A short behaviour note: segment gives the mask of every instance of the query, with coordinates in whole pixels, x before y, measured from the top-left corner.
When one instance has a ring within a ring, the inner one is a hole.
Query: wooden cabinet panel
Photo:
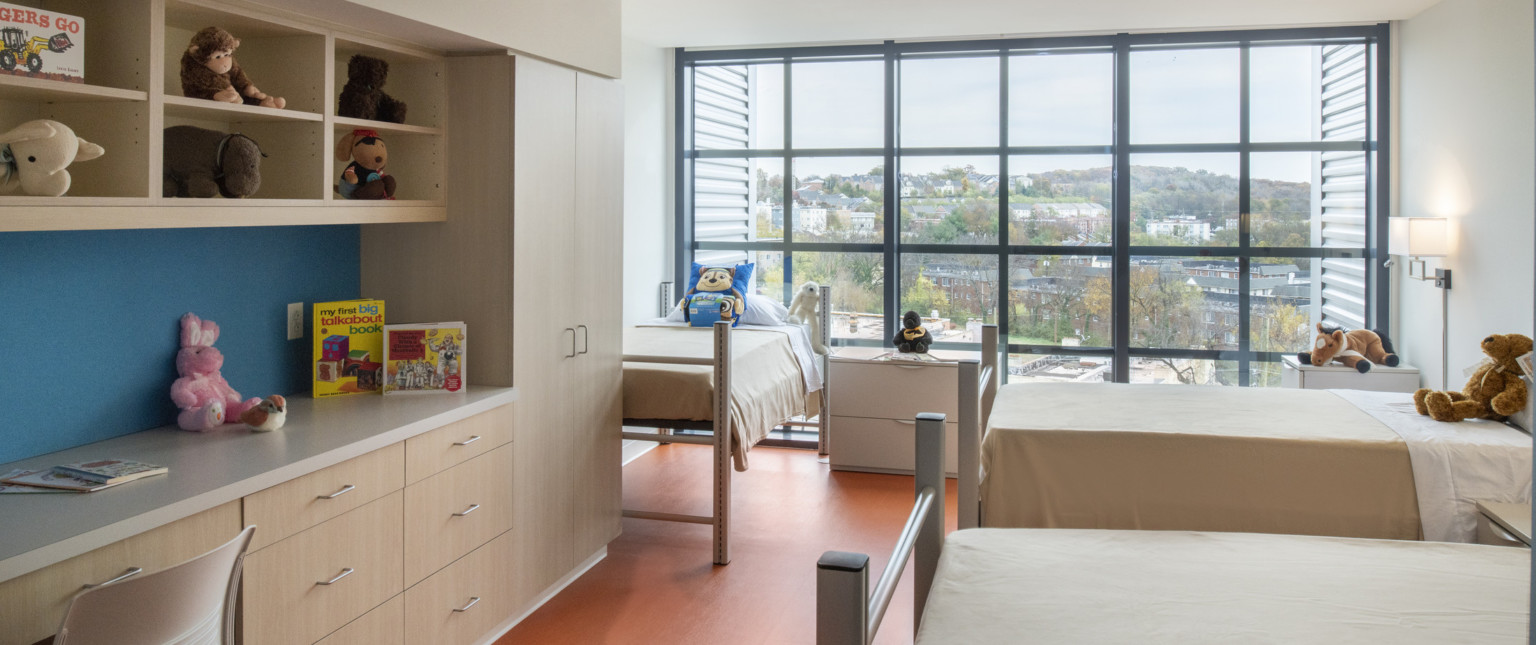
[[[332,632],[390,598],[402,590],[402,493],[398,491],[249,555],[245,560],[243,640],[248,645],[267,643],[311,643]]]
[[[250,548],[254,552],[296,533],[366,504],[402,487],[404,470],[404,448],[402,444],[394,444],[387,447],[260,491],[244,498],[245,521],[258,527]]]
[[[893,361],[866,361],[833,359],[831,363],[831,380],[837,414],[845,416],[890,419],[914,419],[918,413],[927,412],[943,413],[951,422],[958,419],[957,385],[958,379],[956,364],[935,363],[923,364]],[[892,397],[893,392],[909,393],[905,396]]]
[[[518,572],[513,568],[511,556],[515,546],[511,533],[501,536],[405,591],[405,640],[409,643],[429,643],[452,645],[472,643],[486,635],[490,630],[512,616],[518,607],[512,595],[513,580]]]
[[[0,645],[28,645],[55,633],[72,597],[86,585],[109,580],[134,567],[142,568],[142,575],[158,571],[201,555],[234,538],[242,528],[239,502],[232,502],[75,557],[23,576],[0,583]]]
[[[834,469],[900,474],[911,474],[915,467],[915,419],[876,419],[833,415],[831,421],[830,466]],[[945,423],[945,468],[947,477],[956,477],[958,472],[958,423]]]
[[[574,558],[584,559],[616,537],[620,531],[622,466],[622,347],[621,282],[610,277],[622,273],[623,188],[623,88],[618,82],[578,73],[576,92],[576,215],[579,226],[575,252],[587,268],[574,292],[588,295],[578,301],[581,338],[573,384],[574,462],[571,474],[575,499]]]
[[[407,487],[405,491],[405,581],[408,586],[431,574],[510,528],[513,516],[513,490],[512,482],[514,447],[507,445]]]
[[[397,594],[382,605],[370,611],[318,642],[317,645],[404,645],[404,594]]]
[[[437,429],[405,441],[405,456],[406,484],[412,484],[434,474],[488,452],[510,441],[512,437],[512,409],[509,405],[498,408]]]

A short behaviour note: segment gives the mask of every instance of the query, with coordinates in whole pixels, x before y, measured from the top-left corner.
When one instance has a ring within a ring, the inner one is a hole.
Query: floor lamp
[[[1434,286],[1442,290],[1442,389],[1449,389],[1448,378],[1448,294],[1451,287],[1451,269],[1436,268],[1432,275],[1427,274],[1424,257],[1446,257],[1449,250],[1449,220],[1445,218],[1405,217],[1395,217],[1390,220],[1389,249],[1392,255],[1408,256],[1408,278],[1422,281],[1433,281]]]

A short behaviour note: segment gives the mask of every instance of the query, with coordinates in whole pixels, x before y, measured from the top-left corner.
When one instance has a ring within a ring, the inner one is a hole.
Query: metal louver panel
[[[751,162],[746,159],[694,159],[694,240],[701,242],[746,242],[756,240],[753,211],[756,199]],[[751,69],[747,66],[707,66],[694,68],[693,136],[696,150],[740,150],[749,147],[751,132]],[[724,264],[748,259],[748,253],[736,251],[701,251],[694,251],[695,261],[707,264]]]
[[[1367,242],[1367,168],[1363,151],[1316,153],[1314,167],[1313,222],[1313,245],[1334,248],[1364,248]],[[1365,139],[1367,124],[1367,92],[1368,70],[1365,44],[1321,46],[1314,62],[1316,137],[1326,141],[1360,141]],[[1313,318],[1355,329],[1364,328],[1366,305],[1366,280],[1363,261],[1349,259],[1314,260],[1312,291]]]

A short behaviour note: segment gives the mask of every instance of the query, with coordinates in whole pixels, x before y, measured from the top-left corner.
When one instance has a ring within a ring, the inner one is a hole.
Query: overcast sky
[[[1239,141],[1240,52],[1235,49],[1132,52],[1130,137],[1133,143],[1215,143]],[[1018,55],[1010,58],[1009,143],[1014,146],[1105,145],[1113,142],[1113,56],[1105,53]],[[996,146],[999,139],[999,62],[994,58],[905,60],[900,63],[901,146]],[[794,146],[804,148],[853,147],[880,148],[883,144],[883,62],[877,61],[796,64],[793,70]],[[1312,141],[1312,46],[1251,48],[1251,140],[1256,141]],[[753,148],[779,148],[782,144],[782,65],[764,65],[756,69],[758,123]],[[1312,153],[1252,154],[1253,177],[1303,182],[1311,180]],[[1179,166],[1235,176],[1239,173],[1236,153],[1133,155],[1131,164]],[[1112,158],[1105,156],[1035,156],[1010,158],[1010,174],[1108,166]],[[996,157],[908,157],[902,161],[903,171],[921,173],[968,164],[987,174],[998,172]],[[874,157],[855,159],[797,159],[796,175],[866,172],[882,160]]]

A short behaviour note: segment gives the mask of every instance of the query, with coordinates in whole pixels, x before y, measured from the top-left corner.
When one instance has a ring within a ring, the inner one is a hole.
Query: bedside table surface
[[[1337,372],[1358,373],[1355,369],[1338,363],[1331,363],[1320,367],[1300,362],[1296,356],[1292,355],[1282,356],[1282,363],[1287,367],[1304,371],[1323,372]],[[1370,373],[1405,374],[1416,374],[1420,371],[1412,365],[1402,364],[1395,367],[1389,367],[1373,363]]]
[[[1508,503],[1477,501],[1477,508],[1484,514],[1529,544],[1531,540],[1532,520],[1532,508],[1530,504]]]

